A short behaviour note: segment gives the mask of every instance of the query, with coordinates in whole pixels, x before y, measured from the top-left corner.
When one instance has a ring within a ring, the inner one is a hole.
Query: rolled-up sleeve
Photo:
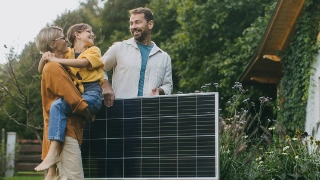
[[[117,63],[116,59],[117,53],[117,43],[115,43],[110,47],[109,48],[103,56],[102,58],[104,65],[104,70],[106,71],[110,71]]]
[[[84,54],[83,54],[81,58],[85,58],[90,62],[91,66],[89,69],[95,69],[101,67],[103,65],[101,57],[101,52],[99,48],[95,46],[92,47],[87,50],[89,51]]]
[[[116,56],[117,51],[116,44],[115,42],[105,53],[102,58],[102,59],[104,66],[104,79],[108,80],[109,79],[107,73],[109,71],[115,66],[116,66],[117,62],[116,58],[117,54]]]
[[[162,88],[164,91],[165,95],[170,95],[172,91],[173,85],[172,78],[172,74],[171,59],[169,55],[167,58],[167,65],[165,71],[165,73],[162,85],[159,87]]]

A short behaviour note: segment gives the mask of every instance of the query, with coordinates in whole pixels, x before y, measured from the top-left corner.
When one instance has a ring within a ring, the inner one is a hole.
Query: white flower
[[[287,151],[285,150],[289,149],[289,146],[285,146],[283,149],[283,151]]]
[[[269,127],[271,128],[267,128],[270,130],[274,130],[276,128],[273,126]]]
[[[295,155],[295,159],[298,159],[299,158],[298,154],[296,157]]]
[[[287,153],[282,153],[282,155],[287,155]]]
[[[293,141],[299,140],[296,138],[292,138]]]
[[[226,152],[228,155],[230,152],[229,148]]]
[[[259,163],[260,165],[263,164],[263,161],[260,161]]]
[[[263,158],[260,157],[256,158],[256,161],[261,161],[261,159]]]

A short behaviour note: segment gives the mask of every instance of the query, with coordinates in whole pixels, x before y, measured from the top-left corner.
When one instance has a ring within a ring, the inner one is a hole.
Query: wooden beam
[[[290,35],[292,34],[295,26],[296,21],[302,11],[305,0],[301,0],[297,1],[293,0],[289,1],[282,0],[284,1],[284,7],[282,8],[290,8],[292,9],[294,13],[289,15],[286,12],[285,14],[285,9],[282,10],[283,14],[284,12],[283,16],[290,16],[290,20],[289,18],[287,23],[286,21],[287,28],[287,32],[286,30],[284,34],[282,34],[283,39],[282,37],[281,41],[282,40],[280,43],[280,49],[278,50],[282,51],[286,47],[289,40]],[[283,23],[285,23],[284,21]]]
[[[278,84],[280,83],[280,79],[278,78],[271,78],[257,77],[251,77],[251,80],[259,82],[265,84]]]
[[[281,58],[279,56],[275,55],[264,55],[263,57],[264,59],[268,59],[273,61],[280,62],[281,60]]]

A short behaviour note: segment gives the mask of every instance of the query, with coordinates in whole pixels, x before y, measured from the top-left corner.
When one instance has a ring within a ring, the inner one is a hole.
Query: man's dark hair
[[[153,20],[153,13],[149,8],[143,7],[138,7],[140,8],[133,9],[128,12],[131,14],[141,14],[143,13],[145,18],[147,22],[151,22],[149,21]]]

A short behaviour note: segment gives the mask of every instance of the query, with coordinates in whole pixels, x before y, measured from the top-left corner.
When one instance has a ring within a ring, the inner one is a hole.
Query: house
[[[238,81],[245,83],[254,83],[276,85],[278,92],[280,80],[283,76],[282,70],[281,59],[278,55],[281,52],[287,47],[290,41],[290,37],[294,34],[296,21],[300,14],[301,15],[305,0],[278,0],[276,7],[267,27],[265,33],[256,53],[238,79]],[[305,131],[309,134],[315,135],[315,139],[320,139],[320,133],[317,132],[320,125],[320,55],[317,55],[316,61],[313,65],[314,71],[310,78],[310,84],[306,112]],[[317,39],[320,39],[319,35]]]
[[[314,69],[314,74],[311,75],[310,79],[310,83],[308,101],[306,110],[307,112],[306,116],[305,131],[312,135],[314,135],[316,140],[320,140],[320,133],[319,129],[320,121],[320,52],[316,57],[316,61],[312,65]],[[320,39],[320,32],[317,39]]]
[[[259,46],[256,54],[253,58],[249,63],[246,68],[240,76],[238,81],[245,82],[251,82],[253,81],[265,84],[279,84],[280,80],[282,76],[281,59],[277,56],[278,52],[283,51],[288,45],[290,36],[293,34],[294,30],[295,23],[302,10],[305,0],[279,0],[275,8],[273,15],[270,20],[268,27],[266,29],[265,34]]]

